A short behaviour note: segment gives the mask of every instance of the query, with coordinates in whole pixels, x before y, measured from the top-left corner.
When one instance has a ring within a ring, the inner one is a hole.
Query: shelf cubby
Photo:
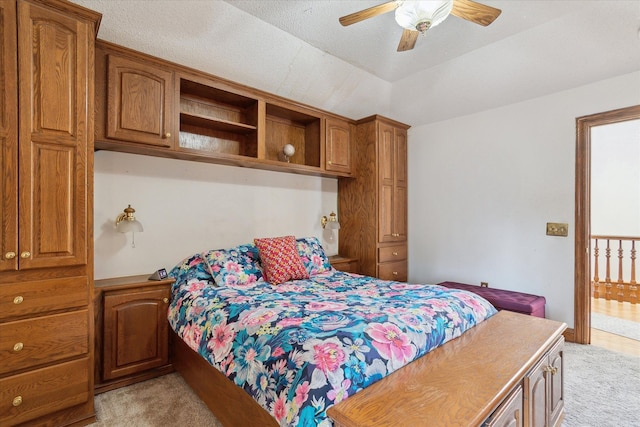
[[[257,158],[258,148],[257,132],[258,122],[258,100],[253,98],[209,86],[183,78],[178,80],[180,85],[180,124],[179,149],[194,150],[206,154],[229,154]]]
[[[284,145],[289,144],[294,145],[295,153],[288,161],[292,163],[316,167],[321,167],[321,118],[306,112],[283,107],[278,105],[267,103],[266,108],[265,156],[267,160],[283,161],[282,152]]]

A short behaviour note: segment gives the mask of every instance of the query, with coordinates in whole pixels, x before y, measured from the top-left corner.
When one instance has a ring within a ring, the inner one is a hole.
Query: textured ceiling
[[[593,59],[592,67],[601,67],[613,76],[640,69],[640,41],[638,35],[640,27],[640,0],[619,1],[615,0],[534,0],[484,1],[483,3],[503,10],[501,15],[491,26],[485,27],[451,16],[419,38],[415,48],[406,52],[395,52],[403,29],[395,23],[393,11],[346,27],[339,25],[338,17],[383,3],[378,1],[265,0],[261,1],[241,0],[226,0],[230,4],[287,32],[317,48],[390,82],[394,82],[420,71],[436,66],[510,37],[522,36],[517,52],[504,52],[504,55],[531,55],[544,61],[549,49],[560,48],[567,56],[567,67],[581,67],[585,56]],[[606,61],[599,61],[597,56],[606,55]],[[607,52],[597,51],[603,47]],[[573,57],[579,60],[573,63]]]

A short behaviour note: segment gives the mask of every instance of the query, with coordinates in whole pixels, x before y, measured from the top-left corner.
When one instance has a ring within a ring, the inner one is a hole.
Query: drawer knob
[[[396,275],[397,277],[398,273],[397,271],[393,271],[392,273],[395,277]]]
[[[16,253],[11,251],[5,254],[5,259],[9,259],[7,260],[14,259],[16,257]]]
[[[17,305],[22,303],[24,300],[23,296],[16,296],[13,301],[13,303]]]
[[[17,396],[13,399],[12,403],[14,407],[20,406],[22,404],[23,400],[22,396]]]
[[[24,346],[22,342],[19,342],[15,344],[14,343],[13,350],[16,352],[18,352],[22,350]]]
[[[392,252],[393,257],[394,256],[398,256],[398,252]]]
[[[26,259],[30,257],[31,255],[32,254],[28,251],[25,251],[20,254],[21,258]]]
[[[165,133],[165,138],[171,138],[171,134],[172,133],[169,132]]]
[[[166,298],[163,298],[163,302],[166,303],[170,302],[169,301],[168,298],[164,297]]]

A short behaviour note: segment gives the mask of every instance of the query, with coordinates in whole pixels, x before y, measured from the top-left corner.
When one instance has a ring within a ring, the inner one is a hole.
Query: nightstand
[[[354,258],[345,257],[338,255],[328,256],[328,258],[331,264],[335,269],[345,272],[358,273],[358,259]]]
[[[167,318],[167,312],[171,293],[170,289],[174,279],[148,280],[149,275],[140,275],[99,280],[95,280],[95,334],[96,338],[95,393],[99,393],[162,375],[173,371],[169,356],[169,328]]]

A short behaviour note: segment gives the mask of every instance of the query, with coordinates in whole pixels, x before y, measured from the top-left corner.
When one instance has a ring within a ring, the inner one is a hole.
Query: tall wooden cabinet
[[[352,165],[355,178],[349,179],[343,178],[339,180],[339,197],[338,214],[341,224],[339,244],[340,255],[360,259],[360,273],[389,280],[407,281],[407,132],[409,126],[377,115],[358,121],[356,127],[356,142],[353,148]]]
[[[92,261],[92,194],[94,42],[100,15],[65,1],[53,0],[0,0],[2,25],[0,135],[2,139],[0,191],[2,224],[0,270],[0,425],[9,426],[20,424],[59,425],[88,422],[94,419],[93,392],[93,354]]]

